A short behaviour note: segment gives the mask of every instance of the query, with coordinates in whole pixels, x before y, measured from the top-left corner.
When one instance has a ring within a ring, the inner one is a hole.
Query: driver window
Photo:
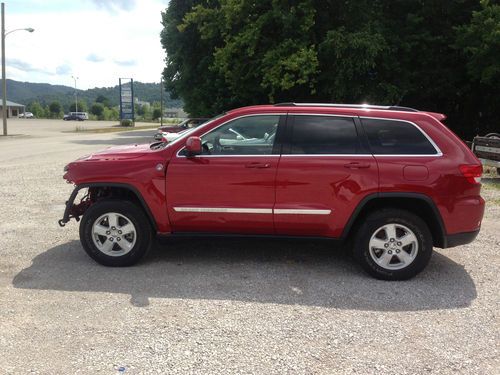
[[[252,116],[236,119],[217,128],[202,137],[203,155],[271,155],[278,126],[280,115],[263,115],[261,116]]]

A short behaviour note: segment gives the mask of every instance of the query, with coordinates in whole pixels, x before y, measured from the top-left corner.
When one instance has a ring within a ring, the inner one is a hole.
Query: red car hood
[[[78,160],[118,160],[131,159],[143,156],[151,151],[149,144],[136,144],[134,145],[118,146],[110,147],[106,149],[81,158]]]

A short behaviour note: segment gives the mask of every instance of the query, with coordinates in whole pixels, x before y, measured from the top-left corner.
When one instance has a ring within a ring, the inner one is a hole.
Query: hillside
[[[74,88],[68,86],[58,85],[53,85],[46,83],[37,83],[23,82],[7,79],[7,98],[12,101],[27,105],[36,101],[45,106],[56,100],[60,102],[66,110],[74,100]],[[119,105],[119,85],[114,87],[100,88],[96,88],[85,90],[77,90],[79,100],[83,99],[89,104],[93,103],[99,95],[103,95],[109,99],[111,105],[115,106]],[[159,102],[161,94],[159,83],[148,83],[134,82],[134,93],[135,97],[142,101],[153,102]],[[164,98],[165,107],[183,107],[182,100],[172,100],[166,92]]]

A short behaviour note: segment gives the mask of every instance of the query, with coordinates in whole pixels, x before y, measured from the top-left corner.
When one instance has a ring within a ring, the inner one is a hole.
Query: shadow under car
[[[136,266],[125,268],[108,268],[97,264],[86,255],[77,240],[51,248],[35,257],[31,265],[18,273],[13,280],[14,288],[82,292],[100,292],[123,293],[131,296],[131,303],[136,306],[147,306],[150,298],[165,298],[222,300],[311,306],[376,311],[408,311],[465,308],[477,297],[474,282],[464,268],[447,257],[435,251],[428,267],[416,277],[408,281],[392,282],[376,280],[365,274],[344,251],[332,251],[332,244],[327,241],[297,241],[285,240],[172,238],[155,245],[146,259]]]

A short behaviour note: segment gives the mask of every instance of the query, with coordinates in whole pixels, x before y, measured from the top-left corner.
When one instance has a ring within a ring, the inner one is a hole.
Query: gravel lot
[[[73,221],[61,229],[57,224],[72,187],[62,180],[62,168],[68,162],[86,153],[111,145],[150,140],[154,130],[103,134],[61,132],[74,129],[76,124],[57,120],[9,120],[10,133],[19,135],[0,139],[0,287],[0,373],[87,374],[141,373],[204,374],[242,373],[247,374],[352,374],[403,374],[440,373],[494,374],[499,370],[499,321],[500,179],[486,178],[484,196],[488,202],[483,228],[477,240],[469,245],[446,250],[436,250],[428,268],[415,279],[405,282],[383,282],[369,278],[340,248],[333,252],[328,242],[240,240],[170,240],[155,247],[149,257],[138,266],[126,269],[110,269],[97,265],[82,251],[78,238],[78,225]],[[88,128],[104,125],[84,123]]]

